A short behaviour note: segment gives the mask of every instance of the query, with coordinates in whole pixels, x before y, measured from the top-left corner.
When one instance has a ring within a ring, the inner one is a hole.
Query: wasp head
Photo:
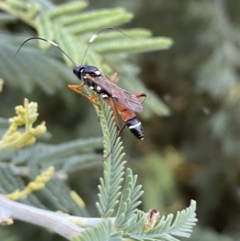
[[[87,73],[88,74],[93,77],[96,77],[101,75],[100,71],[95,67],[93,66],[83,65],[78,66],[74,67],[73,71],[76,76],[81,79],[83,79],[83,75],[84,77]]]
[[[86,66],[76,66],[75,68],[74,66],[73,73],[80,79],[82,79],[83,73],[84,75],[84,70]]]

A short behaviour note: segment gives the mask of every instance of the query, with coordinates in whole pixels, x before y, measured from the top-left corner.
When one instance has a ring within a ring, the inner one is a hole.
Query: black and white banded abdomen
[[[144,138],[144,134],[142,125],[140,121],[135,117],[131,119],[126,121],[126,123],[130,131],[139,139],[143,140]]]

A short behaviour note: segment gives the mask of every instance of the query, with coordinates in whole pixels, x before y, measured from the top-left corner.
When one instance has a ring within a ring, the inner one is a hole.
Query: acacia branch
[[[2,195],[0,195],[0,224],[4,225],[8,224],[12,224],[14,219],[19,220],[30,223],[49,229],[70,240],[72,239],[72,237],[79,234],[85,230],[84,228],[94,226],[101,222],[103,218],[95,218],[71,216],[72,215],[45,210],[24,204],[14,201],[8,199]],[[114,222],[116,218],[110,218],[111,221]]]
[[[70,240],[74,236],[78,234],[84,230],[84,229],[74,224],[67,219],[68,215],[63,215],[51,211],[45,210],[30,206],[10,200],[1,195],[0,196],[0,222],[3,224],[8,224],[12,223],[12,219],[20,220],[27,222],[49,229]]]

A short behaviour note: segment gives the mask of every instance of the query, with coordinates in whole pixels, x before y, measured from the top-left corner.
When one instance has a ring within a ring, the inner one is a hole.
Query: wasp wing
[[[114,88],[112,91],[112,98],[123,107],[124,107],[127,109],[129,109],[135,112],[142,112],[143,110],[143,106],[140,100],[133,94],[123,89],[118,86],[117,87],[119,88]]]
[[[101,73],[101,75],[99,76],[94,77],[89,75],[90,74],[86,74],[86,77],[94,83],[98,85],[112,97],[114,101],[118,103],[123,107],[127,109],[129,109],[135,112],[141,112],[143,111],[143,107],[141,101],[133,94],[127,91],[120,87],[113,81]]]

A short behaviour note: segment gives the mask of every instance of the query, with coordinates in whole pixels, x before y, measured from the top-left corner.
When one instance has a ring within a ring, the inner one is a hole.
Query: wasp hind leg
[[[99,98],[99,96],[98,95],[90,96],[87,95],[81,92],[81,90],[84,86],[85,84],[83,83],[79,85],[68,85],[68,87],[77,93],[80,94],[89,99],[89,101],[100,109],[101,109],[100,105],[93,100],[95,100]]]
[[[143,96],[143,100],[140,102],[143,104],[147,97],[147,94],[145,93],[135,93],[134,95],[138,98],[142,98]]]

